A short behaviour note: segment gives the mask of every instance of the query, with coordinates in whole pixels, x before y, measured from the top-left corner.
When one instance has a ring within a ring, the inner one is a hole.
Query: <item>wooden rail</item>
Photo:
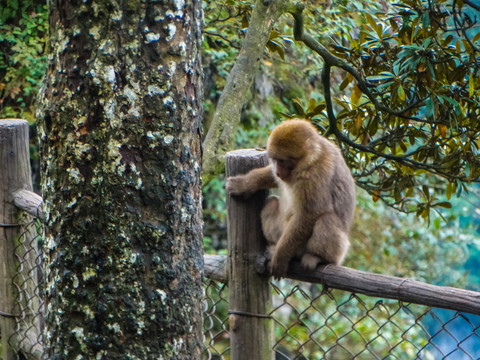
[[[29,190],[21,189],[13,193],[13,200],[14,204],[17,208],[26,212],[34,217],[38,218],[43,221],[45,220],[46,216],[43,210],[43,201],[42,197],[35,193]]]
[[[314,283],[318,283],[328,287],[366,295],[374,297],[393,299],[409,303],[413,303],[432,307],[448,309],[480,315],[480,293],[473,291],[443,286],[437,286],[406,278],[402,278],[380,274],[370,273],[342,266],[330,265],[319,266],[314,272],[307,273],[302,269],[299,262],[293,261],[288,274],[288,278]],[[219,255],[205,255],[205,276],[223,282],[227,282],[225,266],[226,257]],[[264,260],[260,255],[257,268],[262,272],[266,271],[262,264]]]

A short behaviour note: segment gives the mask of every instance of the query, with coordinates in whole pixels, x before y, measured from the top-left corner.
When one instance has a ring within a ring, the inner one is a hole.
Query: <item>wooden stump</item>
[[[229,312],[231,359],[238,360],[247,358],[252,359],[273,359],[273,321],[266,315],[271,311],[272,299],[269,278],[258,274],[255,269],[257,257],[265,251],[265,241],[262,234],[260,216],[260,211],[268,194],[268,191],[260,191],[247,200],[227,195],[228,221],[228,266]],[[226,163],[226,173],[227,177],[248,172],[251,169],[267,165],[266,153],[254,150],[237,150],[227,154]]]
[[[29,126],[28,121],[17,119],[0,120],[0,309],[3,313],[0,317],[0,329],[2,337],[2,360],[16,360],[19,349],[29,347],[29,354],[37,349],[39,332],[38,320],[30,313],[38,310],[39,303],[36,295],[37,279],[37,271],[35,261],[38,255],[36,243],[32,239],[30,232],[19,224],[21,212],[15,205],[15,193],[24,190],[32,191],[29,148]],[[16,327],[15,315],[19,315],[20,309],[28,309],[22,316],[22,321],[29,323],[24,333],[20,334]],[[18,298],[18,282],[21,282],[22,296]],[[28,239],[25,243],[20,245],[19,239]],[[22,223],[30,221],[22,216]],[[20,267],[19,258],[22,263]]]

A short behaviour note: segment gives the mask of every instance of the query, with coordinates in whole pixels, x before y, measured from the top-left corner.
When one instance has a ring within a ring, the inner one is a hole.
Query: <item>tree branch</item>
[[[228,78],[224,89],[221,95],[211,124],[203,143],[204,156],[203,165],[203,183],[207,183],[215,176],[224,171],[224,159],[225,153],[233,148],[234,134],[240,122],[241,111],[259,63],[265,51],[265,47],[267,43],[275,21],[286,11],[286,0],[275,0],[267,3],[263,0],[256,0],[250,23],[237,60]]]
[[[302,4],[295,4],[289,8],[289,11],[295,20],[294,25],[294,36],[295,40],[304,42],[304,44],[323,58],[326,64],[340,68],[351,74],[355,79],[359,88],[368,98],[374,105],[376,109],[394,116],[403,116],[410,108],[410,106],[399,111],[395,111],[381,104],[369,89],[374,86],[363,79],[359,72],[344,60],[333,55],[322,45],[312,37],[304,32],[303,10],[305,6]]]
[[[295,40],[304,42],[304,44],[322,57],[325,63],[322,75],[322,83],[324,90],[324,94],[329,125],[329,129],[326,134],[332,133],[342,142],[358,150],[369,153],[379,157],[394,161],[406,166],[413,168],[426,170],[434,174],[445,177],[450,178],[451,174],[442,171],[442,166],[431,163],[427,164],[413,160],[410,157],[414,155],[416,151],[400,156],[384,153],[377,150],[372,146],[359,144],[352,140],[338,129],[337,124],[337,119],[334,112],[331,96],[330,83],[331,67],[334,66],[341,68],[351,74],[356,80],[359,88],[370,100],[378,111],[382,111],[394,116],[400,116],[411,108],[411,105],[400,111],[395,111],[379,103],[370,90],[371,85],[363,79],[361,75],[349,64],[343,60],[331,54],[328,50],[309,35],[304,33],[303,24],[303,14],[304,4],[297,3],[290,6],[288,10],[295,19],[294,28],[294,34]],[[460,179],[463,181],[467,179]]]
[[[468,0],[463,0],[463,3],[468,5],[474,9],[478,11],[480,11],[480,6],[473,3],[472,1]]]
[[[217,33],[212,32],[204,30],[203,33],[204,34],[212,36],[218,37],[227,43],[232,47],[236,49],[239,49],[238,45],[235,44],[226,37]]]

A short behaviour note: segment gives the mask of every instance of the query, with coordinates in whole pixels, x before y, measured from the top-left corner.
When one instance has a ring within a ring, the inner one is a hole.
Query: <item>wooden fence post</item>
[[[264,252],[265,248],[260,219],[260,211],[268,194],[265,190],[257,193],[247,200],[237,197],[227,196],[228,222],[228,266],[229,312],[231,360],[254,359],[266,360],[274,358],[273,345],[273,320],[268,317],[272,306],[272,295],[268,277],[259,275],[256,271],[255,266],[258,255]],[[253,150],[236,150],[228,153],[226,159],[226,177],[244,173],[254,168],[265,166],[267,162],[265,152]]]
[[[26,341],[33,340],[31,346],[35,347],[35,339],[27,339],[32,333],[32,329],[17,329],[15,318],[20,309],[24,309],[31,306],[30,302],[35,301],[38,305],[38,299],[33,300],[26,295],[35,293],[36,281],[36,275],[35,260],[38,255],[36,245],[29,242],[22,247],[18,246],[20,240],[27,230],[23,229],[19,223],[20,210],[14,204],[14,192],[21,190],[27,190],[32,191],[32,183],[30,166],[29,143],[29,126],[27,121],[18,119],[0,120],[0,312],[0,325],[3,360],[16,360],[18,351]],[[21,277],[29,279],[22,284],[22,297],[17,299],[18,291],[14,283],[14,278],[22,271]],[[33,315],[23,313],[23,320],[33,319]],[[19,265],[19,258],[22,259],[22,269]],[[31,251],[33,246],[35,251]]]

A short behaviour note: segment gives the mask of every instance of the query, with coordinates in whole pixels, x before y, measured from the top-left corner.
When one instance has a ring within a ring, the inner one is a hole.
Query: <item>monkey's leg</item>
[[[261,212],[261,218],[262,228],[263,232],[268,244],[267,250],[270,260],[274,252],[276,243],[277,243],[282,233],[283,229],[279,208],[279,198],[276,196],[270,196]]]
[[[342,263],[350,245],[348,237],[348,232],[343,229],[343,225],[340,219],[333,213],[321,215],[315,224],[311,238],[307,241],[306,250],[301,259],[301,263],[303,267],[309,270],[314,270],[319,263],[335,264],[339,265]]]
[[[279,198],[276,196],[270,196],[267,200],[265,205],[261,212],[261,220],[263,233],[267,241],[267,249],[265,253],[266,259],[270,262],[273,257],[275,250],[276,245],[281,235],[281,224],[279,221],[280,214],[279,207]]]

